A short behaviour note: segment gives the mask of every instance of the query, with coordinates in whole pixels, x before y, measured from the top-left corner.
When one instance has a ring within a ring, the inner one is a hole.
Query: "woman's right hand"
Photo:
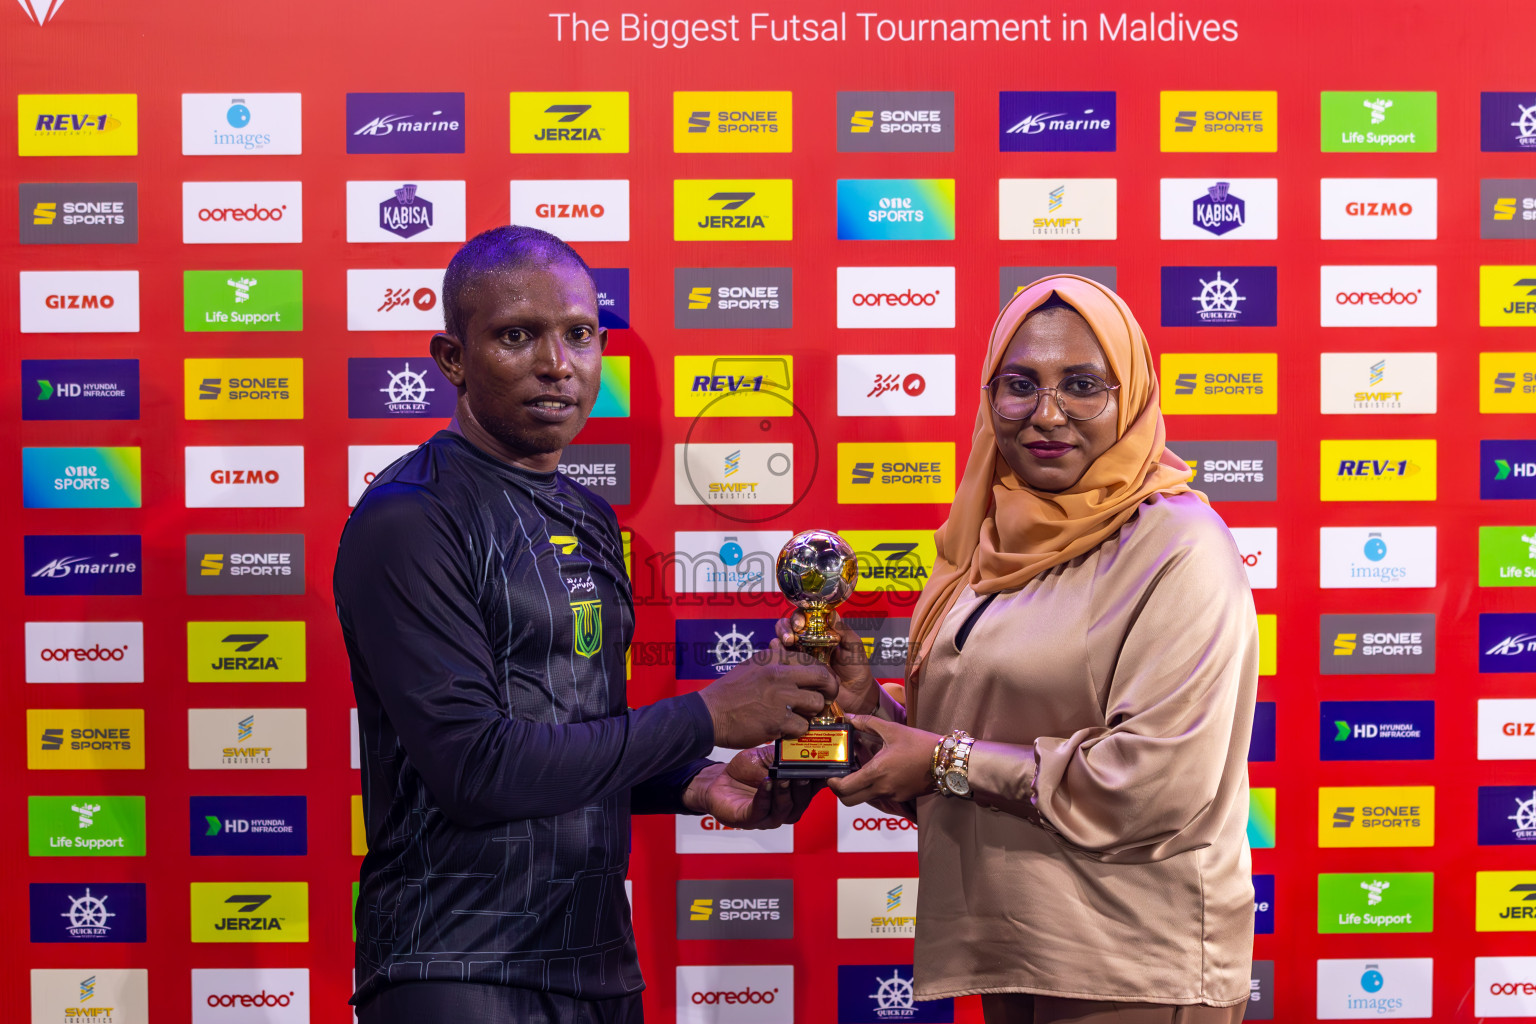
[[[879,687],[871,671],[863,639],[834,612],[831,626],[839,634],[840,643],[833,651],[830,667],[841,685],[836,701],[844,711],[856,714],[872,714],[878,705]],[[795,649],[795,631],[805,626],[805,614],[797,610],[776,622],[775,635],[786,648]]]

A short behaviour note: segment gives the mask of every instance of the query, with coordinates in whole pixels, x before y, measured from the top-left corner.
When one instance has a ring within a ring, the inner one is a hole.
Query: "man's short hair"
[[[470,312],[465,303],[479,279],[487,273],[531,267],[547,267],[565,261],[580,267],[590,278],[591,270],[581,256],[565,242],[551,233],[529,226],[507,225],[484,231],[465,243],[452,259],[446,271],[443,286],[443,311],[446,333],[464,342]]]

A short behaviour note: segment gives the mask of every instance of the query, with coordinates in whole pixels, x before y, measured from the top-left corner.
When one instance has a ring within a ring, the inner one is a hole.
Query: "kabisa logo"
[[[22,389],[22,419],[27,420],[137,420],[139,416],[139,362],[135,359],[93,360],[22,360],[20,380]]]
[[[298,358],[252,359],[211,359],[189,358],[184,360],[184,416],[189,420],[232,419],[303,419],[303,360]]]
[[[1479,672],[1489,673],[1536,672],[1536,613],[1480,613],[1478,626],[1479,640]]]
[[[191,887],[192,942],[309,942],[308,884],[303,882],[274,882],[204,883],[192,882]]]
[[[408,239],[432,227],[432,202],[425,197],[417,195],[418,185],[407,183],[393,190],[393,197],[379,202],[379,227],[402,238]]]
[[[1321,703],[1319,753],[1322,761],[1404,760],[1432,760],[1434,756],[1434,701],[1359,701],[1337,702],[1325,701]]]
[[[838,416],[904,416],[953,415],[955,402],[955,370],[953,354],[838,354]]]
[[[838,152],[953,152],[955,135],[954,92],[875,92],[839,91],[837,97]]]
[[[1277,178],[1195,179],[1165,178],[1160,180],[1160,238],[1166,239],[1213,241],[1223,239],[1275,239],[1278,235],[1278,195]]]
[[[1276,152],[1278,143],[1277,124],[1277,93],[1272,91],[1162,91],[1160,95],[1160,149],[1164,152]]]
[[[629,97],[628,92],[511,92],[510,97],[510,153],[628,153],[630,148]]]
[[[1424,588],[1436,585],[1436,527],[1321,527],[1320,532],[1320,588],[1327,589]]]
[[[930,578],[936,555],[933,532],[925,530],[845,530],[840,532],[857,554],[859,563],[856,590],[861,592],[902,591],[920,591]]]
[[[463,153],[465,144],[465,93],[348,93],[346,103],[347,153]]]
[[[192,94],[182,93],[182,155],[261,155],[298,154],[302,152],[301,93]]]
[[[1536,527],[1504,526],[1481,526],[1478,531],[1479,543],[1479,586],[1487,587],[1536,586]]]
[[[912,965],[860,965],[838,965],[838,1001],[837,1020],[846,1024],[883,1024],[894,1021],[928,1024],[946,1024],[954,1019],[953,999],[928,1000],[918,1003],[914,997]]]
[[[1536,442],[1523,440],[1481,440],[1479,444],[1480,486],[1480,497],[1485,500],[1520,499],[1536,498]]]
[[[1192,469],[1191,484],[1214,501],[1276,501],[1275,467],[1277,459],[1277,443],[1273,441],[1182,441],[1170,445]],[[1163,396],[1165,403],[1169,394],[1165,389]]]
[[[1235,326],[1275,326],[1277,322],[1277,272],[1275,267],[1253,266],[1203,267],[1193,266],[1165,266],[1161,268],[1162,326],[1230,327]]]
[[[1164,412],[1184,414],[1274,414],[1279,410],[1276,383],[1278,356],[1274,353],[1199,354],[1166,353],[1161,358],[1161,390]]]
[[[1317,1019],[1375,1019],[1385,1017],[1426,1018],[1431,1017],[1431,994],[1433,987],[1433,958],[1341,960],[1321,959],[1317,961],[1316,1014]]]
[[[144,766],[144,713],[142,709],[29,709],[26,714],[28,737],[27,765],[29,769],[94,770],[119,769],[142,770]]]
[[[1326,873],[1318,875],[1317,929],[1320,934],[1404,932],[1426,933],[1434,931],[1434,875],[1429,872],[1407,873],[1334,874]]]
[[[184,330],[191,332],[220,331],[297,331],[303,329],[303,270],[269,270],[183,271],[184,301]]]
[[[302,183],[298,181],[187,181],[182,184],[182,241],[187,244],[265,243],[298,243],[303,241],[303,214]]]
[[[837,183],[838,239],[920,240],[952,240],[955,236],[955,179],[839,179]]]
[[[1536,326],[1536,265],[1506,266],[1479,266],[1479,322],[1481,326]]]
[[[138,200],[137,183],[64,183],[48,184],[22,183],[18,186],[19,206],[19,240],[21,244],[132,244],[138,242]]]
[[[793,269],[788,267],[739,268],[680,268],[674,268],[674,324],[677,329],[706,328],[788,328],[793,327]]]
[[[999,149],[1003,152],[1113,152],[1116,148],[1116,94],[1112,92],[1013,92],[999,92]]]
[[[27,683],[142,683],[144,678],[143,659],[143,622],[25,622],[25,675]]]
[[[1437,325],[1437,294],[1438,268],[1434,266],[1325,266],[1320,267],[1320,325],[1324,327],[1432,327]]]
[[[202,622],[187,622],[187,672],[189,682],[303,682],[306,678],[306,627],[303,621],[272,621]]]
[[[1437,494],[1437,442],[1433,439],[1372,440],[1325,440],[1320,441],[1320,496],[1322,501],[1434,501]]]
[[[711,881],[680,880],[677,884],[677,935],[679,939],[787,939],[793,937],[793,882],[789,880],[733,880]]]
[[[730,152],[787,153],[792,151],[793,131],[792,92],[690,92],[678,91],[673,93],[673,133],[674,153]]]
[[[1536,871],[1477,871],[1476,876],[1476,909],[1475,918],[1477,931],[1536,931]]]
[[[1433,674],[1435,667],[1435,614],[1322,614],[1319,620],[1319,674],[1327,675]]]
[[[1318,809],[1318,845],[1325,848],[1346,847],[1428,847],[1434,845],[1435,813],[1435,792],[1433,786],[1329,787],[1319,788]]]
[[[1481,151],[1536,152],[1536,93],[1482,92],[1481,97]]]
[[[138,128],[137,94],[22,94],[17,97],[18,156],[137,156]]]
[[[141,453],[138,447],[115,447],[111,448],[22,448],[23,506],[28,508],[142,508],[141,487]]]
[[[702,356],[674,356],[674,415],[681,417],[785,417],[794,415],[793,357],[788,355],[706,355]]]
[[[954,442],[840,442],[837,447],[838,501],[844,504],[881,504],[948,503],[954,500],[956,480],[956,456]]]
[[[139,595],[142,591],[141,554],[141,536],[134,535],[26,535],[24,541],[25,593],[29,596],[67,595]]]
[[[191,852],[193,856],[252,855],[304,855],[307,851],[307,799],[303,796],[192,796],[189,807]]]
[[[27,800],[28,846],[30,856],[75,856],[108,857],[144,856],[146,851],[145,797],[139,796],[28,796]]]
[[[586,487],[613,505],[625,505],[630,503],[631,481],[631,461],[630,444],[578,444],[567,446],[563,451],[557,468],[561,474]]]
[[[348,418],[447,418],[453,415],[457,393],[430,358],[407,359],[371,357],[348,358]]]
[[[1480,183],[1480,225],[1482,238],[1536,238],[1536,179],[1483,179]]]
[[[19,325],[21,333],[134,333],[139,331],[139,271],[27,271],[19,271]]]
[[[1192,205],[1192,223],[1198,228],[1218,237],[1246,224],[1246,204],[1244,200],[1230,191],[1228,182],[1219,181],[1207,188],[1207,195],[1195,198]]]
[[[304,594],[304,538],[302,534],[189,534],[186,539],[186,592],[191,595],[242,594]]]
[[[1321,356],[1321,412],[1325,414],[1368,413],[1383,414],[1420,413],[1431,414],[1437,412],[1437,354],[1433,352],[1324,352]]]
[[[1536,845],[1536,786],[1479,786],[1478,791],[1478,845]]]
[[[346,184],[347,200],[347,241],[352,242],[415,242],[462,241],[465,237],[465,182],[461,180],[419,180],[414,182],[349,180]]]
[[[144,883],[91,883],[31,883],[29,887],[30,919],[30,940],[35,943],[76,942],[146,942],[146,888]]]
[[[793,182],[789,179],[675,179],[673,183],[674,217],[674,239],[681,241],[721,239],[787,241],[793,238]]]
[[[999,238],[1005,240],[1055,240],[1114,239],[1117,235],[1117,179],[1026,179],[1004,178],[999,180]]]
[[[1322,91],[1321,96],[1321,151],[1326,152],[1435,152],[1437,147],[1437,94],[1433,92],[1338,92]]]

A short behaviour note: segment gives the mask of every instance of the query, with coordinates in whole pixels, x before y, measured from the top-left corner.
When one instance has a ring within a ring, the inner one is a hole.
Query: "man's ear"
[[[458,389],[463,389],[465,374],[463,362],[464,345],[454,336],[443,331],[433,336],[430,343],[430,353],[439,369],[447,380]]]
[[[605,352],[609,339],[608,328],[599,328],[597,332],[599,346],[600,352]]]

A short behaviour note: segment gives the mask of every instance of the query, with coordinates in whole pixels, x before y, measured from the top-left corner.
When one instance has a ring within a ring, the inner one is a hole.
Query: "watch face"
[[[946,788],[958,795],[963,795],[969,792],[969,784],[967,774],[955,771],[946,773],[945,780]]]

